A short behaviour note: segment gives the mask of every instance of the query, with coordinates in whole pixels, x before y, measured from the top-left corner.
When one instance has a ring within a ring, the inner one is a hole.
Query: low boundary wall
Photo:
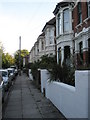
[[[51,100],[54,105],[64,114],[66,118],[90,118],[90,71],[76,71],[75,74],[75,87],[62,83],[58,82],[48,82],[49,75],[47,70],[41,70],[41,90],[43,94],[43,88],[45,88],[45,94],[47,98]]]
[[[0,84],[0,120],[2,119],[2,86]]]
[[[33,80],[33,77],[31,73],[31,69],[29,69],[29,79],[32,80]]]

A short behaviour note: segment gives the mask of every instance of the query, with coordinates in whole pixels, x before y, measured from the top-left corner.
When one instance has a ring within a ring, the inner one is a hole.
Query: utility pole
[[[2,69],[2,55],[3,51],[1,41],[0,43],[0,69]]]
[[[21,36],[19,36],[19,75],[21,75]]]

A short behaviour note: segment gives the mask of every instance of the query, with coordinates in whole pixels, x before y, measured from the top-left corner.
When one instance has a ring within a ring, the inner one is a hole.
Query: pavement
[[[33,83],[33,82],[29,80],[29,79],[26,75],[22,73],[22,75],[21,76],[17,76],[17,77],[13,86],[8,96],[7,104],[5,104],[3,113],[3,119],[12,118],[54,118],[60,120],[58,119],[62,120],[66,120],[62,113],[52,104],[50,100],[45,97],[44,96],[40,91],[40,90],[36,88],[36,87]]]

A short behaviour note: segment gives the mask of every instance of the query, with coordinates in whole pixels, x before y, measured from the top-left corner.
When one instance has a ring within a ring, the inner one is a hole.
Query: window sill
[[[57,36],[56,39],[60,37],[61,36],[63,36],[73,34],[73,30],[69,32],[65,32]]]
[[[90,20],[90,17],[86,18],[84,21],[87,25],[88,20]]]
[[[82,27],[82,23],[79,24],[74,28],[79,29],[77,28]]]

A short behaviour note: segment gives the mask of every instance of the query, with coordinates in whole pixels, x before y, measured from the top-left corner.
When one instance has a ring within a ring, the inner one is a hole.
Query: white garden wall
[[[33,77],[31,73],[31,69],[29,69],[29,79],[32,80],[33,80]]]
[[[88,99],[90,99],[89,93],[88,91],[90,87],[89,88],[90,84],[89,80],[90,78],[90,71],[76,71],[75,74],[75,87],[62,83],[58,82],[49,82],[47,81],[48,77],[47,71],[45,70],[44,72],[44,70],[42,71],[41,69],[41,76],[44,76],[42,77],[41,78],[41,88],[43,93],[43,89],[45,86],[46,93],[46,97],[51,100],[54,105],[64,114],[66,118],[88,118],[89,114],[90,106],[89,107],[90,103],[89,105]],[[46,75],[45,74],[46,71]],[[46,76],[46,80],[45,79]]]
[[[0,120],[2,119],[2,86],[0,84]]]
[[[44,88],[46,91],[46,85],[48,77],[49,79],[49,74],[47,70],[46,69],[42,69],[44,70],[41,70],[41,91],[43,94],[44,90],[43,92]]]

